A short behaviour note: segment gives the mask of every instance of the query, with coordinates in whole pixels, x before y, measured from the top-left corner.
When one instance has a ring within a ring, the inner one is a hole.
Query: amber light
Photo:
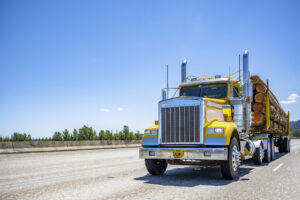
[[[247,104],[248,103],[252,102],[251,101],[249,97],[246,99]]]
[[[159,124],[157,119],[156,121],[155,119],[155,125],[158,125]]]
[[[232,120],[232,117],[231,116],[227,116],[227,117],[226,121],[229,122],[233,121]]]

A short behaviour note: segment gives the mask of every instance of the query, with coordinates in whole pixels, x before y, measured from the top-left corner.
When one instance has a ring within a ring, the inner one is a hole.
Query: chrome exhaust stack
[[[244,115],[243,120],[244,118],[244,128],[243,135],[248,135],[251,123],[251,111],[252,93],[252,84],[250,80],[249,61],[249,53],[246,49],[243,54],[243,81],[242,94]]]
[[[182,62],[181,67],[181,82],[186,82],[186,70],[187,60],[186,59]]]

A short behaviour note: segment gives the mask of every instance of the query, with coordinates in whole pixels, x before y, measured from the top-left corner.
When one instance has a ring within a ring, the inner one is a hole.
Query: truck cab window
[[[233,92],[232,90],[232,96],[235,97],[239,97],[239,95],[238,88],[236,87],[232,87]]]
[[[199,97],[218,98],[226,98],[227,96],[227,84],[225,83],[221,83],[223,84],[209,84],[201,85],[186,87],[181,88],[180,95],[181,96],[192,96]]]

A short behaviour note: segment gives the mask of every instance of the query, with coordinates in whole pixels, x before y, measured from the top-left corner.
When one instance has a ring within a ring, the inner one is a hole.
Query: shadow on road
[[[166,171],[164,175],[160,176],[155,176],[148,174],[144,176],[135,178],[135,180],[143,181],[147,184],[153,184],[174,186],[185,187],[192,187],[200,185],[221,186],[229,184],[235,181],[231,180],[224,180],[221,174],[220,167],[216,166],[217,167],[206,167],[190,166],[188,167],[171,169]],[[239,177],[236,181],[248,181],[248,178],[242,178],[246,175],[252,170],[256,167],[261,167],[266,166],[270,163],[264,163],[260,166],[254,165],[252,158],[248,160],[243,162],[240,170]],[[275,160],[279,159],[288,154],[276,152],[275,155]]]
[[[225,180],[222,176],[220,171],[220,167],[200,167],[190,166],[192,167],[179,168],[171,169],[166,171],[164,175],[160,176],[153,176],[149,174],[134,179],[142,181],[147,184],[153,184],[173,186],[186,187],[192,187],[200,185],[221,186],[229,184],[234,181],[230,180]],[[250,179],[242,179],[242,177],[249,173],[254,168],[243,166],[240,170],[239,179],[246,181]]]

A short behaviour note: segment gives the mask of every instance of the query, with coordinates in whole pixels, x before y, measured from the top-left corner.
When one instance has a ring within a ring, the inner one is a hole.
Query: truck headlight
[[[207,130],[207,134],[223,134],[224,132],[224,127],[208,127]]]
[[[146,129],[144,133],[146,135],[157,135],[158,132],[157,129]]]

